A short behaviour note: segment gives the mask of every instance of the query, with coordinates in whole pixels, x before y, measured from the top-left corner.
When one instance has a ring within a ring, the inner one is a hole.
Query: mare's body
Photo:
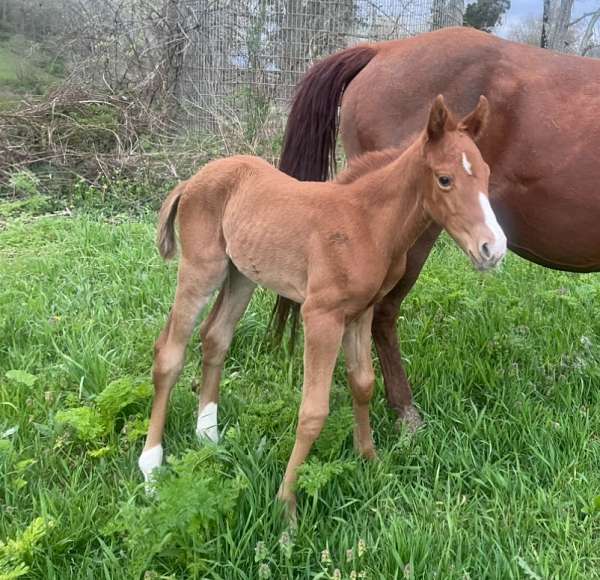
[[[337,53],[313,66],[300,85],[290,114],[280,168],[301,179],[323,179],[327,173],[335,138],[337,105],[341,98],[340,133],[348,157],[405,143],[420,127],[427,114],[427,101],[442,91],[451,107],[462,113],[470,109],[480,94],[487,95],[495,115],[478,145],[491,170],[490,201],[507,236],[509,248],[525,258],[548,267],[580,272],[600,271],[600,60],[563,55],[508,41],[466,27],[436,31],[407,39],[356,47]],[[400,417],[418,423],[418,415],[412,406],[410,387],[401,362],[395,326],[400,304],[416,280],[440,230],[435,224],[418,240],[408,254],[405,276],[375,310],[373,332],[382,366],[389,403]]]

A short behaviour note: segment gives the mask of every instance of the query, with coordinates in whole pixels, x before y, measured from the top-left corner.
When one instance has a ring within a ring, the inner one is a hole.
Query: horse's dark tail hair
[[[335,169],[335,156],[338,127],[338,110],[344,90],[353,79],[376,55],[377,49],[372,45],[358,45],[332,55],[320,61],[311,67],[300,82],[296,90],[287,122],[279,165],[280,170],[300,180],[309,181],[326,181]],[[292,319],[290,343],[293,348],[297,333],[299,313],[299,305],[278,295],[269,326],[274,329],[276,343],[281,342],[288,319]]]

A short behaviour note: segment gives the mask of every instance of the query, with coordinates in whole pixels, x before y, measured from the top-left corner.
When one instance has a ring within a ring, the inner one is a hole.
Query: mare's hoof
[[[398,414],[398,418],[396,422],[396,426],[397,430],[406,429],[410,434],[415,433],[419,429],[424,426],[424,422],[416,408],[411,405]]]

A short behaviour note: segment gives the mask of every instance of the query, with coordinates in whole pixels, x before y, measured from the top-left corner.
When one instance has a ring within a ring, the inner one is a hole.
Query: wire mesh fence
[[[194,20],[193,26],[186,26],[190,36],[180,86],[180,100],[187,112],[189,122],[194,129],[211,133],[229,133],[233,130],[250,139],[262,132],[276,134],[274,130],[282,125],[283,111],[304,71],[317,59],[357,43],[400,38],[443,27],[462,25],[464,0],[187,0],[182,7],[186,18]]]
[[[315,60],[357,43],[406,37],[421,32],[462,23],[464,0],[161,0],[60,0],[63,17],[55,16],[53,41],[69,45],[69,56],[65,56],[69,77],[29,102],[16,101],[0,113],[0,185],[21,171],[35,167],[36,177],[51,189],[66,189],[81,177],[93,184],[124,175],[146,181],[183,175],[218,154],[253,153],[275,162],[279,154],[288,103],[301,76]]]

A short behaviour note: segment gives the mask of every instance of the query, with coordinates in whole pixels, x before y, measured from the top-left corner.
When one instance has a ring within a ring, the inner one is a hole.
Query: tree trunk
[[[571,17],[572,8],[575,0],[561,0],[557,15],[550,32],[548,40],[548,47],[555,50],[564,51],[567,46],[567,33]]]
[[[548,48],[548,41],[550,21],[551,0],[544,0],[543,7],[543,13],[542,26],[540,46],[543,48]]]
[[[185,39],[181,29],[181,15],[178,8],[177,0],[164,0],[162,8],[162,18],[158,30],[158,39],[162,48],[162,52],[159,69],[150,90],[149,101],[151,105],[157,99],[162,100],[164,105],[169,109],[173,108],[178,93],[182,64],[182,56],[185,43]]]

